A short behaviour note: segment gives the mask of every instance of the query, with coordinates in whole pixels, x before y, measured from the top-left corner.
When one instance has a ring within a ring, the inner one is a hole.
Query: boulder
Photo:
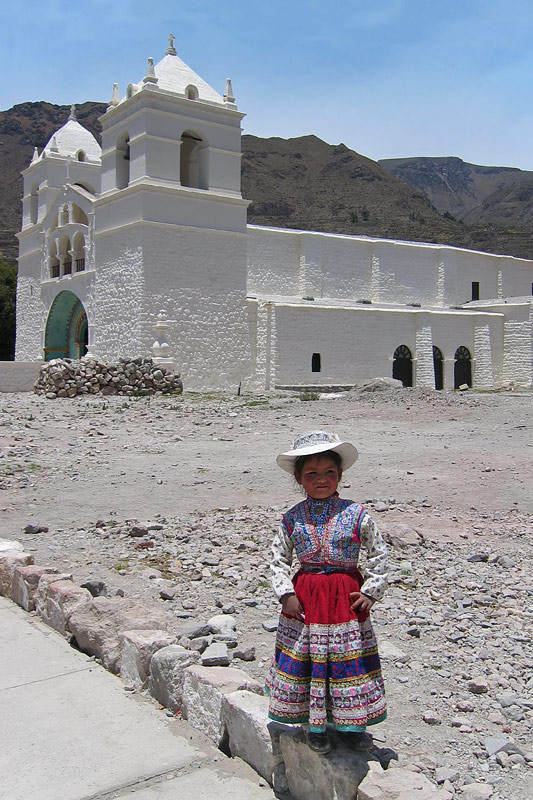
[[[369,772],[359,786],[357,794],[357,800],[414,800],[452,800],[453,795],[445,789],[437,787],[422,774],[398,767],[383,771],[380,765],[374,762],[369,762]]]
[[[422,536],[414,529],[402,523],[382,523],[380,527],[386,542],[395,548],[404,549],[422,544],[424,540]]]
[[[185,649],[179,645],[172,644],[159,649],[153,655],[150,662],[150,671],[148,685],[148,691],[160,704],[174,713],[181,710],[182,706],[183,682],[184,670],[198,661],[199,653]]]
[[[175,637],[163,630],[133,630],[120,633],[121,660],[120,665],[120,676],[125,683],[138,689],[145,688],[148,682],[151,660],[154,653],[163,648],[173,644]]]
[[[5,550],[0,554],[0,595],[5,596],[9,596],[11,584],[14,572],[17,567],[32,565],[34,561],[33,556],[17,549]]]
[[[260,775],[271,784],[276,760],[274,756],[272,739],[268,727],[268,714],[269,698],[248,691],[240,690],[223,696],[222,701],[222,721],[227,733],[227,743],[231,756],[240,758],[250,765]]]
[[[229,667],[207,667],[194,665],[184,670],[183,681],[183,700],[182,713],[192,726],[202,731],[219,747],[225,738],[225,727],[221,717],[222,701],[224,696],[239,690],[245,690],[263,695],[263,686],[241,670]]]
[[[120,634],[125,631],[134,630],[163,630],[171,628],[172,620],[164,612],[147,605],[118,597],[109,598],[101,596],[93,598],[90,603],[72,615],[69,622],[69,626],[79,648],[83,651],[100,659],[105,667],[116,674],[120,668]]]
[[[293,800],[356,800],[358,787],[368,771],[367,754],[350,749],[346,744],[339,742],[333,750],[326,755],[321,755],[308,748],[304,731],[298,726],[272,726],[273,733],[278,737],[280,753],[284,763],[287,785]],[[274,783],[279,785],[279,775]]]
[[[72,615],[89,604],[92,598],[89,591],[78,586],[71,580],[56,580],[48,584],[48,590],[45,603],[40,610],[41,617],[45,623],[65,636],[69,630],[69,622]]]
[[[36,596],[39,583],[43,574],[55,575],[57,580],[59,575],[58,570],[51,567],[42,567],[35,565],[28,565],[15,568],[12,579],[10,591],[10,598],[16,603],[28,612],[34,611],[36,606]]]

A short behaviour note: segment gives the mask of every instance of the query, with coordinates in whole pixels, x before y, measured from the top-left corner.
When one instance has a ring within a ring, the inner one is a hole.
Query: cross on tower
[[[165,52],[167,53],[165,54],[177,55],[177,51],[174,47],[175,36],[171,33],[168,38],[169,44],[169,46]]]

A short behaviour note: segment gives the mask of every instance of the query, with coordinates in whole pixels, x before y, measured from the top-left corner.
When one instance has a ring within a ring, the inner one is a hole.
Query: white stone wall
[[[38,377],[41,361],[33,361],[29,362],[19,361],[8,362],[4,361],[0,361],[0,392],[31,392]]]
[[[115,360],[120,357],[132,357],[151,354],[150,344],[142,332],[142,318],[145,293],[145,286],[141,230],[131,229],[110,237],[105,235],[96,237],[96,248],[98,265],[90,295],[85,306],[87,312],[89,327],[89,350],[95,356],[102,359]]]
[[[492,365],[502,356],[498,342],[503,341],[503,315],[494,314],[440,311],[427,312],[414,310],[363,307],[351,308],[285,304],[274,304],[275,325],[268,330],[265,316],[261,317],[261,304],[258,311],[257,382],[261,382],[267,374],[266,365],[270,368],[270,385],[349,384],[384,376],[392,376],[393,356],[397,347],[402,344],[408,346],[413,356],[413,379],[415,385],[435,388],[433,345],[440,347],[444,361],[444,388],[453,389],[455,353],[460,346],[466,347],[471,353],[473,385],[483,387],[494,385],[492,381],[500,377]],[[320,353],[322,370],[318,373],[311,371],[312,353]]]
[[[296,231],[248,226],[249,236],[248,260],[249,264],[248,294],[261,294],[342,298],[353,300],[371,299],[375,302],[398,304],[418,303],[424,306],[462,305],[472,300],[472,281],[480,283],[480,299],[497,298],[500,290],[505,296],[531,294],[533,280],[533,261],[481,253],[439,245],[412,243],[321,233]]]
[[[413,315],[406,312],[394,314],[389,311],[363,308],[353,309],[282,305],[275,308],[276,332],[276,385],[335,384],[349,384],[377,377],[392,375],[392,359],[394,351],[400,344],[406,344],[415,353],[415,327]],[[311,371],[312,353],[321,353],[321,373]]]

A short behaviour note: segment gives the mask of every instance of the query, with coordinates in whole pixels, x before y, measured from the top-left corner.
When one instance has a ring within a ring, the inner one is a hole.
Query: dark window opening
[[[480,287],[480,283],[477,281],[472,281],[472,301],[479,300],[480,298],[480,292],[479,294]]]
[[[311,368],[312,372],[321,372],[321,357],[320,353],[313,353],[312,356]]]
[[[400,345],[395,351],[393,357],[393,366],[392,377],[397,380],[401,381],[404,387],[412,387],[413,383],[412,356],[410,349],[405,345]]]
[[[437,390],[442,390],[444,387],[443,362],[443,357],[442,353],[438,347],[433,346],[433,360],[434,366],[435,388]]]
[[[466,384],[470,387],[472,386],[472,376],[471,355],[468,349],[461,345],[455,352],[454,375],[454,388],[459,390],[459,387]]]

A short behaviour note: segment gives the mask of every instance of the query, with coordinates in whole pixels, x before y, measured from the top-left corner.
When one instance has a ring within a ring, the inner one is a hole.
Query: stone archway
[[[454,369],[454,388],[457,389],[462,385],[472,386],[472,368],[470,351],[464,346],[459,346],[455,352]]]
[[[80,358],[87,353],[88,345],[88,327],[86,311],[78,297],[70,291],[62,291],[56,297],[51,306],[46,324],[45,334],[44,359],[49,361],[55,358]]]
[[[444,387],[444,385],[443,355],[441,351],[437,346],[433,346],[433,360],[434,370],[435,390],[442,390]]]
[[[400,345],[395,351],[393,357],[393,366],[392,377],[401,381],[404,387],[412,387],[413,381],[412,355],[410,349],[405,345]]]

